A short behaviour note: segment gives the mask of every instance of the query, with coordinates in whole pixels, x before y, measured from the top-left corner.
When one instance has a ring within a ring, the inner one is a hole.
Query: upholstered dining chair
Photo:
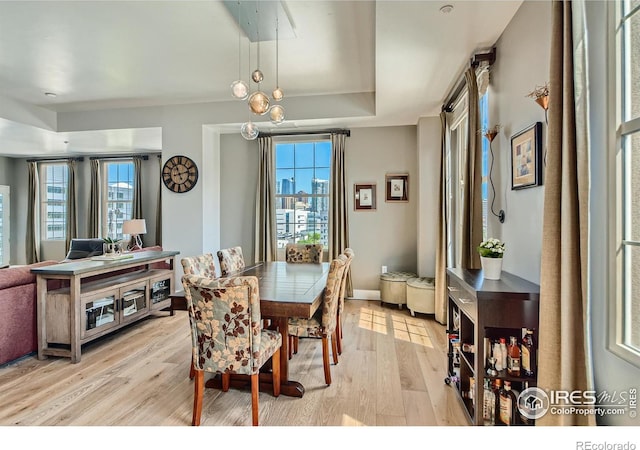
[[[242,250],[240,246],[230,248],[222,249],[217,252],[221,270],[221,276],[226,277],[233,273],[245,268],[245,262],[243,256]]]
[[[285,260],[289,263],[321,263],[322,261],[323,244],[303,244],[287,243],[285,249]]]
[[[213,255],[212,253],[206,253],[206,254],[190,257],[185,257],[181,259],[184,275],[194,275],[207,277],[213,279],[217,278],[215,265]],[[193,362],[192,360],[190,366],[189,378],[193,379],[195,375],[195,370]]]
[[[182,280],[191,321],[192,353],[195,372],[194,405],[193,410],[192,425],[196,426],[200,424],[203,400],[204,372],[220,373],[224,375],[222,379],[222,390],[227,391],[229,387],[229,374],[249,374],[251,381],[252,407],[252,425],[258,426],[259,369],[271,358],[272,370],[273,396],[278,397],[280,393],[280,352],[282,337],[278,331],[263,329],[261,323],[258,277],[250,276],[214,279],[193,275],[183,275]]]
[[[325,288],[323,298],[322,307],[318,309],[312,318],[290,318],[288,324],[288,332],[294,343],[296,350],[299,337],[318,338],[322,340],[322,350],[325,381],[327,385],[331,385],[331,379],[329,355],[329,338],[331,338],[333,360],[334,364],[338,364],[337,341],[336,330],[337,316],[337,312],[342,276],[347,263],[347,256],[341,255],[331,262]]]
[[[337,351],[340,356],[342,353],[343,325],[343,316],[347,279],[354,253],[351,248],[346,248],[344,251],[344,255],[348,258],[341,282],[336,325],[337,329],[336,333],[337,339]]]

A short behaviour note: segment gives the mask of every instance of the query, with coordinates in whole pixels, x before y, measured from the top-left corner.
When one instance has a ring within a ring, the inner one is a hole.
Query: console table
[[[70,357],[72,363],[78,363],[81,358],[81,345],[145,317],[152,313],[171,306],[170,295],[174,293],[174,256],[180,253],[176,251],[143,251],[132,253],[130,258],[109,261],[88,259],[35,268],[30,271],[36,275],[37,294],[38,359],[44,359],[48,356]],[[48,292],[47,283],[49,279],[64,280],[65,287]]]

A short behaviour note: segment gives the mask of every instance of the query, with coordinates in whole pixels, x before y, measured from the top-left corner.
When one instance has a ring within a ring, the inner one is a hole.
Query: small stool
[[[420,278],[412,278],[407,281],[407,306],[414,317],[416,311],[422,313],[431,314],[435,314],[435,282],[434,278],[422,277]]]
[[[406,281],[411,278],[417,277],[416,273],[406,272],[388,272],[380,275],[380,297],[382,303],[387,303],[398,304],[399,309],[402,309],[402,305],[407,303],[407,298]]]

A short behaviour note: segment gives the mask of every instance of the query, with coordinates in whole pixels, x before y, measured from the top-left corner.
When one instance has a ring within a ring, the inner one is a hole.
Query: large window
[[[490,145],[489,140],[483,136],[481,140],[482,158],[482,181],[481,185],[482,205],[483,241],[488,238],[488,221],[489,199],[488,183],[489,179],[489,168],[490,160],[489,162]],[[479,105],[480,119],[479,130],[487,130],[490,128],[489,121],[489,94],[488,91],[480,98]],[[495,195],[495,191],[492,191],[492,195]],[[493,197],[490,201],[494,202]]]
[[[612,27],[612,31],[615,35],[616,49],[615,77],[616,83],[615,166],[616,171],[612,176],[616,183],[615,196],[616,214],[615,255],[614,276],[610,278],[615,281],[615,311],[612,315],[612,325],[613,351],[632,363],[640,366],[640,194],[640,111],[640,0],[624,0],[615,3],[615,23]]]
[[[68,168],[67,163],[48,163],[41,166],[40,200],[41,206],[40,212],[41,234],[41,240],[64,240],[66,236],[67,208]]]
[[[277,245],[280,250],[288,243],[321,243],[328,249],[329,185],[330,187],[331,142],[327,140],[286,142],[275,142],[275,181]]]
[[[134,165],[132,161],[119,160],[114,162],[105,162],[103,166],[103,207],[102,228],[107,236],[116,239],[122,239],[124,236],[122,230],[123,222],[132,218],[133,193],[134,189]]]

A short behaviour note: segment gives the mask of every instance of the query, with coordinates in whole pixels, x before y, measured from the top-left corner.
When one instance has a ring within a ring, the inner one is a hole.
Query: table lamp
[[[133,220],[123,221],[123,234],[127,234],[131,236],[133,240],[134,244],[131,249],[132,250],[141,249],[143,246],[140,234],[146,234],[146,223],[145,219],[131,219]]]

